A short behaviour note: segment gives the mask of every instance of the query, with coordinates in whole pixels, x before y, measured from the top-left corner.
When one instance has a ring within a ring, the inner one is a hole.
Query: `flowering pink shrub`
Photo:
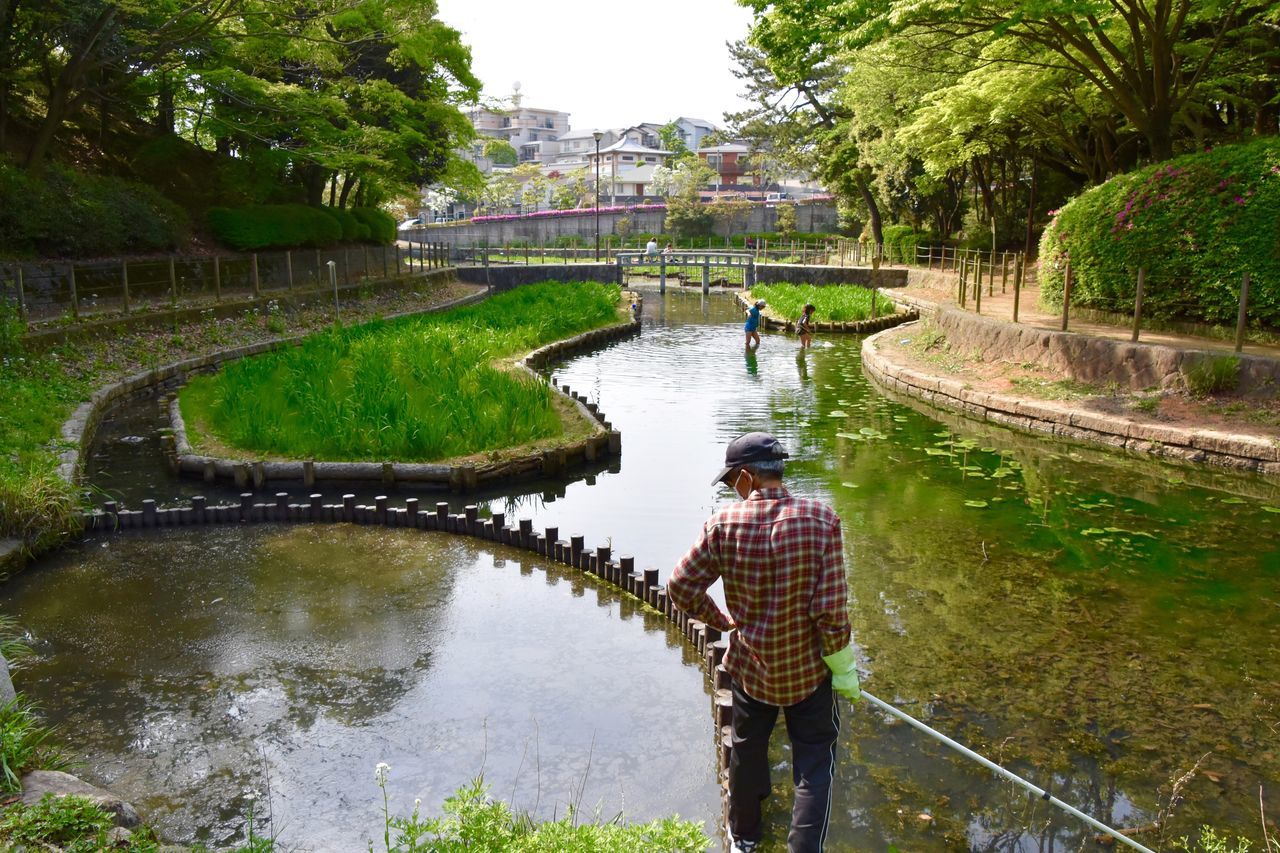
[[[1252,278],[1249,316],[1253,322],[1280,329],[1280,156],[1280,138],[1266,137],[1244,144],[1218,146],[1117,177],[1074,198],[1053,216],[1040,244],[1040,287],[1043,300],[1060,304],[1067,256],[1072,266],[1074,304],[1127,314],[1132,308],[1137,269],[1147,269],[1143,314],[1221,323],[1234,323],[1242,274],[1248,270]]]

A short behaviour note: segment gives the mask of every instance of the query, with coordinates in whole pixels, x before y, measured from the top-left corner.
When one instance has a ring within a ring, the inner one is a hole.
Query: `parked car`
[[[416,226],[423,224],[421,218],[411,218],[405,220],[399,224],[398,228],[403,229]]]
[[[776,204],[782,201],[790,199],[790,194],[783,192],[771,192],[766,194],[765,201],[766,204]]]

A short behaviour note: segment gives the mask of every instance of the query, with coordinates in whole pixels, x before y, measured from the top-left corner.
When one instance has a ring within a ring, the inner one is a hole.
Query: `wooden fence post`
[[[285,254],[287,278],[287,287],[289,291],[293,290],[294,284],[291,257],[291,250],[286,250]]]
[[[128,315],[131,311],[131,306],[127,259],[122,262],[122,296],[124,313]]]
[[[24,270],[20,263],[17,268],[16,282],[19,318],[25,324],[27,321],[27,312],[25,302],[24,279]]]
[[[1137,343],[1139,339],[1142,307],[1144,293],[1146,271],[1144,267],[1140,267],[1137,274],[1133,322],[1131,337],[1131,342]]]
[[[1019,310],[1020,292],[1025,270],[1025,254],[1021,254],[1015,257],[1015,271],[1013,301],[1012,318],[1012,323],[1017,323]]]
[[[220,258],[215,255],[213,260],[214,266],[215,301],[220,302],[222,294],[221,289],[220,262]]]
[[[1072,272],[1069,256],[1066,261],[1063,295],[1063,308],[1061,324],[1061,331],[1068,331],[1070,298],[1072,283]]]
[[[1247,317],[1248,296],[1250,284],[1250,274],[1247,270],[1242,277],[1234,351],[1238,353],[1242,352],[1246,329]]]
[[[982,284],[982,262],[979,255],[977,268],[978,272],[975,280],[976,286],[974,291],[975,299],[975,312],[981,315],[981,303],[983,287]]]
[[[78,299],[74,263],[69,266],[70,301],[73,319],[79,320]]]
[[[252,294],[254,299],[260,298],[260,283],[258,257],[257,253],[253,253],[251,257],[251,276]]]
[[[962,310],[966,305],[967,278],[969,263],[968,258],[966,257],[959,263],[959,275],[958,279],[959,297],[959,303]]]
[[[174,255],[169,255],[170,300],[171,310],[177,311],[177,290],[176,267]]]
[[[394,253],[397,276],[400,276],[404,274],[403,265],[400,252],[401,252],[400,248],[397,242],[394,248]]]
[[[1002,287],[1001,291],[1003,295],[1007,290],[1009,267],[1009,261],[1008,252],[1003,252],[1002,255],[1001,273]]]

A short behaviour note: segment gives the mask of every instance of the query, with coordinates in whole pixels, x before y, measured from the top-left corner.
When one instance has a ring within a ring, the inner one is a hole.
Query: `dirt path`
[[[910,286],[892,291],[936,303],[956,301],[956,273],[913,271]],[[1143,330],[1140,334],[1140,342],[1190,349],[1234,351],[1232,340],[1172,332]],[[1056,330],[1061,329],[1061,315],[1044,310],[1040,305],[1038,285],[1032,280],[1022,290],[1019,300],[1018,322],[1035,327]],[[1013,304],[1012,281],[1002,294],[1000,276],[996,275],[993,294],[988,294],[988,284],[984,281],[981,314],[1012,322]],[[1080,319],[1070,319],[1068,331],[1123,340],[1130,340],[1131,326]],[[1246,343],[1244,353],[1280,359],[1280,344]],[[966,308],[973,310],[974,302],[971,295]]]

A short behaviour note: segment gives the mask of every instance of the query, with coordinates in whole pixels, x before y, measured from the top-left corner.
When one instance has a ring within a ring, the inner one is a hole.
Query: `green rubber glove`
[[[833,690],[851,701],[857,701],[860,697],[860,689],[854,652],[851,645],[831,655],[823,656],[822,660],[831,670],[833,674],[832,684]]]

